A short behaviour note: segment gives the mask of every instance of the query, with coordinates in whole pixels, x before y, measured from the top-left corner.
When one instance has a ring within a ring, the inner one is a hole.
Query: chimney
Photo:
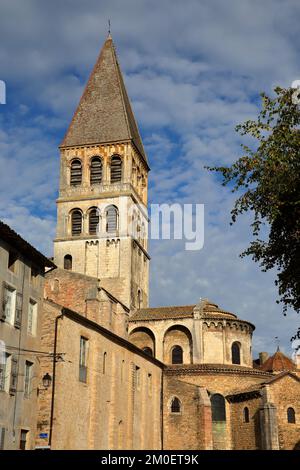
[[[260,365],[264,364],[269,357],[269,354],[266,352],[260,352],[259,355],[259,361]]]

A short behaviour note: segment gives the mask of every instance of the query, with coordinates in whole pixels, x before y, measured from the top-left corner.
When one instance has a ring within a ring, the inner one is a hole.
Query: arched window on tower
[[[287,410],[287,422],[290,423],[294,424],[296,423],[295,412],[294,408],[290,407]]]
[[[183,362],[183,349],[181,348],[182,347],[177,345],[173,347],[172,352],[172,364],[182,364]]]
[[[73,211],[71,217],[71,221],[72,235],[80,235],[82,231],[82,214],[80,210],[77,209]]]
[[[181,404],[180,400],[176,397],[174,397],[171,402],[171,413],[180,413],[181,411]]]
[[[240,353],[240,345],[238,342],[234,342],[232,345],[231,349],[232,357],[232,364],[241,364]]]
[[[243,419],[244,423],[249,423],[250,419],[249,418],[249,408],[247,407],[246,406],[243,410]]]
[[[97,208],[92,208],[89,213],[89,234],[93,235],[97,234],[99,223],[100,218],[99,217],[99,213]]]
[[[68,254],[69,255],[65,255],[64,260],[64,269],[68,270],[72,270],[72,256]]]
[[[91,185],[100,184],[102,181],[102,159],[99,157],[94,157],[91,159],[90,172],[90,183]]]
[[[118,229],[118,210],[116,206],[109,206],[106,211],[106,232],[109,233],[115,233]]]
[[[212,422],[219,422],[226,421],[225,398],[220,394],[214,394],[211,397]]]
[[[70,182],[71,186],[76,186],[81,184],[82,182],[82,164],[80,160],[78,159],[74,159],[71,163]]]
[[[120,156],[116,155],[113,155],[111,159],[110,171],[111,173],[111,183],[113,183],[120,182],[122,179],[122,160]]]

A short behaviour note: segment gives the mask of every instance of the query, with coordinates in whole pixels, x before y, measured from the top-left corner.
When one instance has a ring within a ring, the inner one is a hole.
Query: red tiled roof
[[[265,371],[272,372],[278,372],[283,371],[296,370],[296,366],[292,361],[290,358],[285,355],[279,350],[277,350],[274,355],[268,358],[260,367],[260,369]]]

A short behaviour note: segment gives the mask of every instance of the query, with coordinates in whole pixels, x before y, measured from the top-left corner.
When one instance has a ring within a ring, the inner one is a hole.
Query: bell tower
[[[109,34],[104,44],[65,136],[60,146],[60,185],[57,203],[57,231],[54,243],[54,259],[58,267],[101,279],[101,285],[130,309],[148,307],[149,261],[147,236],[148,232],[147,194],[149,165],[125,86],[112,39]]]

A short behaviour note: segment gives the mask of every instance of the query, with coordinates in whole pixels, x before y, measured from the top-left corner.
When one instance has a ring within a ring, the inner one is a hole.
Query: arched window
[[[152,357],[153,357],[153,352],[151,348],[149,347],[144,347],[143,350],[143,352]]]
[[[287,422],[290,423],[294,424],[296,423],[295,414],[295,410],[291,407],[290,406],[287,410]]]
[[[172,352],[172,364],[182,364],[183,362],[183,349],[179,346],[177,345],[173,347]]]
[[[64,269],[68,270],[72,270],[72,256],[70,255],[65,255],[64,260]]]
[[[102,159],[99,157],[94,157],[91,159],[90,174],[90,183],[91,185],[100,184],[102,181]]]
[[[211,398],[212,422],[219,422],[226,421],[225,401],[224,397],[220,394],[213,394]]]
[[[103,357],[103,374],[107,373],[106,372],[106,366],[107,354],[108,353],[104,352]]]
[[[249,408],[247,407],[245,407],[243,411],[243,419],[244,423],[249,423],[250,419],[249,418]]]
[[[89,215],[89,234],[96,234],[97,232],[98,227],[99,223],[99,216],[98,209],[96,208],[94,208],[90,210]]]
[[[111,233],[113,233],[117,231],[118,227],[118,209],[114,206],[109,206],[106,211],[106,232]]]
[[[174,413],[180,413],[181,411],[181,404],[180,400],[176,397],[175,396],[172,400],[171,405],[171,412]]]
[[[122,161],[120,157],[121,156],[115,155],[111,157],[111,164],[110,168],[111,172],[111,183],[113,183],[120,182],[122,179]]]
[[[232,364],[239,364],[241,363],[240,356],[240,344],[238,342],[234,342],[232,345],[231,349],[232,355]]]
[[[72,231],[72,235],[80,235],[82,231],[82,214],[80,210],[74,210],[72,213],[71,219]]]
[[[80,160],[78,159],[76,159],[71,162],[71,166],[70,183],[72,186],[76,186],[81,184],[82,182],[82,164]]]

